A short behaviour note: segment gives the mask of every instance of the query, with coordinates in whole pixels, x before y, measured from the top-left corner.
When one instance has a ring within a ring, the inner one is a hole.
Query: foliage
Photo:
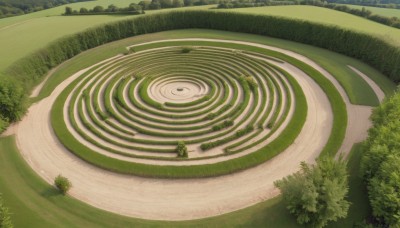
[[[194,50],[192,47],[183,47],[181,50],[182,53],[189,53]]]
[[[21,86],[14,80],[9,79],[5,78],[1,78],[0,81],[0,119],[1,119],[0,123],[0,127],[7,125],[8,120],[12,122],[19,120],[25,112],[26,107],[25,100],[25,92]]]
[[[62,194],[64,195],[69,191],[72,186],[71,182],[65,177],[61,176],[63,175],[59,175],[55,178],[54,182],[55,186],[59,189]]]
[[[298,1],[288,0],[279,0],[275,1],[265,0],[255,0],[251,1],[235,0],[222,0],[224,1],[220,1],[217,7],[220,9],[239,8],[256,7],[269,6],[288,5],[294,5],[298,3]]]
[[[35,1],[29,0],[0,0],[0,18],[5,17],[15,16],[47,9],[66,4],[70,3],[79,2],[92,1],[90,0],[33,0]]]
[[[274,183],[281,190],[284,201],[287,205],[287,209],[296,217],[299,224],[309,224],[313,227],[322,227],[327,225],[329,221],[336,221],[337,219],[346,217],[350,204],[345,198],[348,192],[348,175],[346,169],[346,163],[342,160],[336,161],[332,158],[325,158],[317,161],[316,165],[309,165],[305,163],[301,163],[301,171],[287,177]]]
[[[400,93],[397,93],[387,100],[379,107],[375,109],[371,117],[374,126],[369,130],[369,135],[364,146],[364,153],[362,161],[362,169],[364,178],[368,186],[369,194],[369,198],[373,211],[373,215],[380,221],[392,227],[400,226],[400,177],[400,133]]]
[[[10,215],[9,209],[6,207],[5,206],[3,201],[2,194],[0,194],[0,228],[12,228],[13,226]]]
[[[81,8],[79,11],[73,11],[70,7],[66,7],[64,15],[68,16],[73,15],[94,15],[115,14],[130,14],[134,15],[139,14],[144,14],[144,12],[141,5],[133,3],[132,2],[129,6],[124,8],[120,8],[112,4],[108,6],[109,7],[105,9],[101,6],[96,6],[92,9]]]
[[[380,169],[374,177],[370,179],[369,192],[370,202],[373,209],[373,215],[378,218],[382,218],[390,227],[396,227],[400,226],[400,154],[394,155],[389,155],[386,161],[382,163]]]
[[[188,151],[184,141],[178,141],[178,144],[176,150],[178,157],[185,158],[189,157],[188,156]]]
[[[234,125],[234,121],[232,120],[226,120],[220,124],[216,125],[215,124],[212,128],[213,131],[218,131],[223,129]]]
[[[204,0],[150,0],[143,0],[145,1],[140,1],[138,4],[142,6],[143,10],[152,10],[168,8],[177,8],[186,6],[201,5],[215,4],[218,2],[215,0],[210,0],[212,1]]]

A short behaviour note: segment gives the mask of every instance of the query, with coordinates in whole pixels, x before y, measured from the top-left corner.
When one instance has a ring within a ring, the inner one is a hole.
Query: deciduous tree
[[[336,161],[329,158],[325,158],[317,161],[316,165],[309,165],[303,162],[300,171],[274,183],[281,190],[283,198],[291,214],[295,215],[299,224],[308,224],[314,227],[323,227],[330,221],[335,221],[339,218],[343,218],[347,216],[347,212],[350,204],[345,198],[348,192],[348,175],[346,169],[346,164],[343,160]]]

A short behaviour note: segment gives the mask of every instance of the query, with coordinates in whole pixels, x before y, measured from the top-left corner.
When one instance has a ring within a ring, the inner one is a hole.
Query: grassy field
[[[263,7],[249,8],[229,9],[229,11],[247,13],[271,15],[284,17],[304,20],[343,27],[352,30],[373,34],[381,37],[399,46],[400,46],[400,29],[398,29],[377,23],[363,18],[346,13],[324,8],[312,6],[301,6],[298,5],[294,6],[277,6]]]
[[[0,58],[0,72],[2,72],[14,62],[19,59],[34,51],[44,47],[51,42],[62,37],[82,31],[88,28],[106,23],[127,19],[136,16],[108,15],[78,16],[59,16],[63,13],[66,6],[58,7],[21,16],[6,18],[0,20],[0,48],[3,53],[7,53],[7,58]],[[69,4],[74,9],[79,9],[82,7],[86,7],[90,8],[97,5],[107,6],[110,4],[114,4],[118,6],[128,6],[130,2],[138,2],[138,0],[120,0],[116,1],[106,0]],[[167,10],[148,11],[147,14],[160,12],[169,11],[172,9],[165,9]],[[211,6],[201,6],[199,7],[190,7],[190,9],[203,9]]]
[[[205,219],[180,222],[152,221],[130,218],[106,212],[92,207],[70,197],[65,197],[61,195],[34,173],[22,158],[16,148],[14,137],[0,138],[0,190],[3,194],[6,204],[12,212],[12,219],[16,227],[85,227],[186,227],[190,226],[197,227],[265,227],[267,223],[269,227],[298,227],[293,217],[287,211],[280,197],[263,202],[245,209],[223,215]],[[356,146],[351,154],[349,163],[350,179],[350,185],[349,200],[352,204],[350,210],[350,216],[329,225],[328,227],[349,227],[365,218],[370,212],[367,201],[367,194],[362,184],[362,180],[359,176],[360,147]]]
[[[345,5],[351,8],[360,9],[360,11],[363,7],[368,10],[372,12],[372,14],[383,15],[381,16],[392,17],[396,17],[400,18],[400,9],[383,8],[377,7],[362,6],[356,5],[349,5],[347,4]]]
[[[81,16],[63,17],[58,15],[64,12],[65,6],[58,7],[21,16],[2,19],[0,21],[0,48],[3,53],[7,53],[7,58],[0,58],[0,72],[2,72],[15,61],[30,53],[43,47],[47,44],[61,37],[81,31],[87,28],[105,23],[129,18],[135,16]],[[400,45],[400,30],[345,13],[318,7],[308,6],[275,6],[273,7],[266,7],[235,9],[232,11],[259,14],[265,14],[306,20],[340,26],[347,28],[382,36],[386,39],[390,39]],[[106,6],[112,3],[118,6],[124,6],[128,3],[137,1],[139,0],[120,0],[116,1],[106,0],[101,0],[97,1],[69,4],[74,9],[78,9],[81,7],[92,7],[96,5],[101,5]],[[207,9],[213,6],[201,6],[199,7],[181,8],[184,9]],[[167,10],[151,11],[147,11],[147,14],[171,10]]]

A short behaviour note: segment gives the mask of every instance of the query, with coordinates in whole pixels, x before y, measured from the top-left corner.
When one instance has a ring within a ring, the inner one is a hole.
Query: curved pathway
[[[74,185],[70,192],[71,196],[97,207],[120,214],[147,219],[168,220],[187,220],[208,217],[244,208],[275,196],[279,193],[272,183],[298,170],[300,161],[313,162],[328,139],[330,130],[332,126],[332,116],[330,107],[327,97],[315,82],[294,68],[285,68],[296,78],[303,89],[309,106],[307,119],[304,127],[293,145],[274,158],[256,167],[230,175],[212,178],[175,180],[155,179],[149,179],[112,173],[95,167],[83,161],[69,152],[59,143],[52,130],[50,120],[50,111],[53,103],[59,93],[70,83],[87,69],[80,71],[63,82],[54,90],[51,96],[30,107],[28,115],[17,125],[17,145],[23,156],[32,168],[43,178],[52,185],[55,176],[61,174],[69,178]],[[369,116],[370,110],[358,109],[358,107],[350,104],[344,91],[329,73],[310,60],[293,52],[263,45],[236,41],[222,41],[251,45],[276,50],[300,59],[318,70],[333,82],[344,98],[349,112],[349,122],[354,116],[353,111],[359,116]],[[345,142],[342,147],[343,151],[366,134],[366,130],[358,126],[368,126],[369,122],[366,118],[357,118],[357,124],[349,124]]]

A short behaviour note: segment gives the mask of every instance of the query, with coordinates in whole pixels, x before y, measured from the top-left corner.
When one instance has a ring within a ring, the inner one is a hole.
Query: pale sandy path
[[[332,122],[329,103],[319,87],[309,79],[305,79],[309,84],[303,90],[310,94],[307,98],[310,110],[307,120],[312,119],[315,125],[305,126],[294,144],[281,154],[259,166],[234,174],[214,178],[178,180],[149,179],[112,173],[95,167],[84,162],[64,149],[55,138],[50,125],[49,111],[56,97],[80,72],[58,86],[51,96],[32,106],[28,114],[18,126],[17,133],[17,144],[23,156],[32,168],[48,182],[52,183],[55,176],[61,173],[69,178],[74,186],[70,191],[71,196],[97,207],[117,213],[125,215],[149,219],[168,220],[183,220],[207,217],[240,209],[254,204],[277,195],[278,191],[273,187],[273,182],[298,170],[300,161],[312,162],[326,141],[326,129],[330,129]],[[359,129],[349,124],[349,132],[354,133],[347,135],[346,139],[353,140],[360,135]],[[320,70],[319,66],[304,57],[300,57],[302,60]],[[298,58],[298,54],[278,49],[282,52]],[[343,96],[346,96],[337,82],[333,81]],[[353,112],[353,108],[345,97],[349,112]],[[267,48],[271,47],[243,42],[236,42]],[[332,81],[332,76],[323,73]],[[368,124],[362,121],[362,125]],[[359,111],[365,114],[364,110]],[[324,131],[320,131],[322,127]]]

